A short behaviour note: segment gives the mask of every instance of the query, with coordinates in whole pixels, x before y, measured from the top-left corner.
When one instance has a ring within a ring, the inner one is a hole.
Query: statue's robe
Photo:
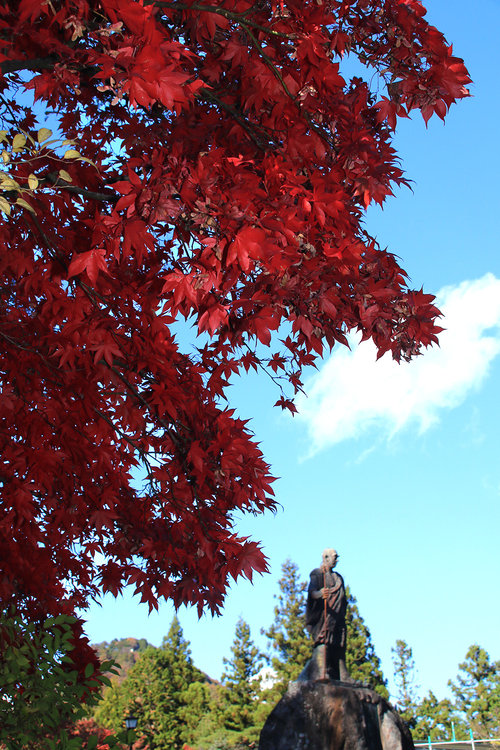
[[[342,651],[345,650],[346,640],[346,630],[345,619],[347,604],[343,577],[335,571],[323,571],[320,567],[311,571],[306,609],[306,626],[314,641],[314,645],[325,644],[336,647]],[[328,596],[326,604],[326,621],[325,618],[325,606],[323,598],[313,598],[312,593],[324,587],[332,589]]]

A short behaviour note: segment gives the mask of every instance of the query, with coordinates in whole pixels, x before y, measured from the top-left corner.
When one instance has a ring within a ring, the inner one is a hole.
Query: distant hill
[[[122,682],[139,657],[140,653],[148,647],[152,645],[144,638],[138,639],[130,637],[129,638],[115,639],[108,643],[106,641],[92,645],[102,661],[112,659],[116,661],[120,668],[120,674],[112,677],[113,681]]]
[[[105,641],[97,644],[92,644],[92,646],[102,661],[113,659],[119,666],[120,670],[118,675],[110,675],[113,682],[121,683],[126,677],[129,671],[134,665],[142,652],[149,646],[156,648],[144,638],[138,639],[129,636],[129,638],[115,639],[110,642]],[[204,680],[210,684],[215,685],[219,684],[218,681],[211,678],[205,673],[198,670],[202,676],[200,679]]]

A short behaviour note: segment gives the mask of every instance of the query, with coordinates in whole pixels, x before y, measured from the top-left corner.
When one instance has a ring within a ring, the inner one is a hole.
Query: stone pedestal
[[[261,732],[259,750],[415,750],[409,730],[395,710],[375,692],[356,683],[345,683],[338,681],[298,681],[291,683],[287,692],[270,714]]]

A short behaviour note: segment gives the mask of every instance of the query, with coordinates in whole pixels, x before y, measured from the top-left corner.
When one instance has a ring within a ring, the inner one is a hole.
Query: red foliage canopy
[[[3,116],[1,190],[1,435],[0,598],[33,616],[82,608],[99,591],[117,592],[130,582],[152,608],[161,596],[219,611],[229,579],[267,568],[258,544],[236,535],[233,514],[273,509],[270,470],[245,423],[223,404],[229,377],[260,364],[287,385],[277,403],[290,408],[303,368],[355,328],[396,359],[409,358],[436,339],[438,312],[430,295],[407,289],[404,270],[362,227],[363,212],[372,201],[381,203],[404,178],[390,140],[397,119],[419,108],[426,121],[434,112],[442,119],[453,101],[467,95],[468,73],[440,32],[428,24],[419,0],[18,0],[0,5],[0,104]],[[180,344],[173,324],[182,315],[205,333],[189,354]],[[358,59],[384,96],[373,94],[362,77],[343,78],[339,66]],[[284,340],[263,356],[283,321],[288,323]],[[36,106],[29,105],[25,89],[34,92]]]

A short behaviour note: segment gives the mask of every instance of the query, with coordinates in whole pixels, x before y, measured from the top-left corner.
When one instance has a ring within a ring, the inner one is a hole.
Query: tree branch
[[[234,118],[248,134],[251,139],[259,149],[266,151],[269,149],[270,143],[266,143],[261,140],[255,132],[251,124],[242,116],[227,104],[216,96],[213,92],[208,89],[202,89],[194,95],[199,99],[215,103],[234,117]]]
[[[175,10],[195,10],[203,12],[211,12],[225,17],[237,23],[244,23],[273,36],[289,39],[294,39],[298,35],[277,31],[257,23],[248,18],[249,10],[241,14],[230,11],[224,8],[200,3],[196,3],[188,5],[180,2],[168,2],[164,0],[146,0],[143,4],[148,5],[154,4],[156,7],[167,8]]]
[[[0,69],[3,75],[21,70],[34,70],[32,71],[52,69],[57,62],[59,61],[57,57],[51,56],[49,57],[20,60],[5,60],[0,63]]]
[[[51,183],[52,186],[59,188],[72,193],[77,194],[89,199],[104,202],[115,203],[119,200],[119,196],[115,193],[111,193],[98,192],[90,190],[88,188],[60,183],[58,175],[54,173],[48,173],[41,182],[46,181]]]

